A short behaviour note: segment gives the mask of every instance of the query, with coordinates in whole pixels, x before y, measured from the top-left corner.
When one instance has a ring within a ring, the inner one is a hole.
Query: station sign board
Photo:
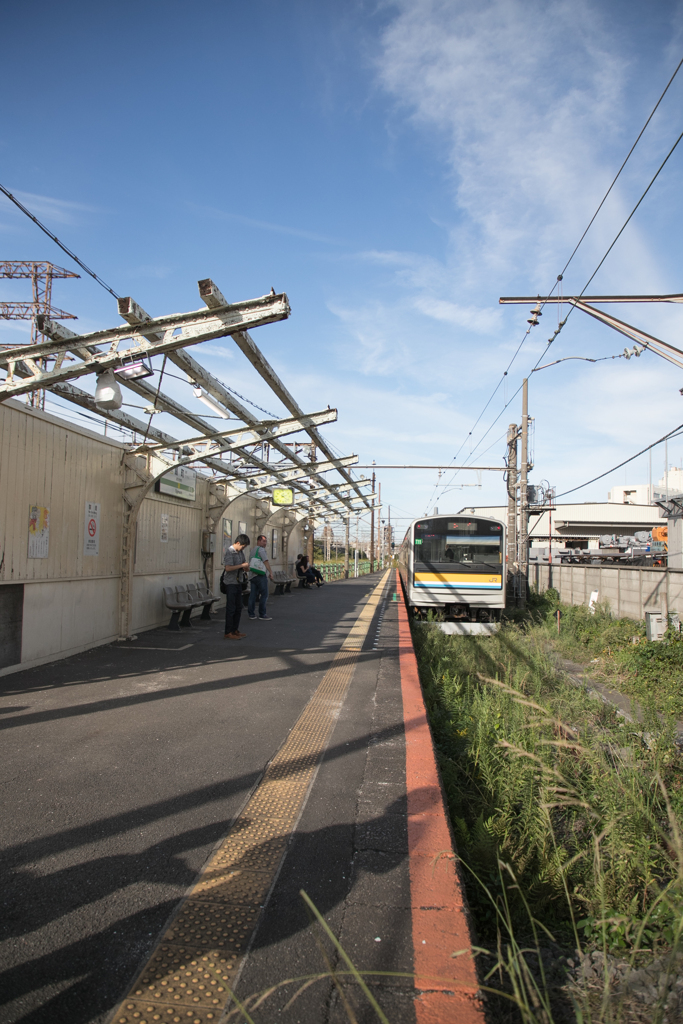
[[[156,492],[192,501],[196,500],[196,472],[186,466],[180,466],[174,468],[157,481],[155,487]]]

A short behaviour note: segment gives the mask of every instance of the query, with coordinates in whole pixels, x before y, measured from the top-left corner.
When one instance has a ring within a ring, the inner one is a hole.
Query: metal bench
[[[274,593],[277,595],[282,595],[285,593],[290,593],[292,583],[296,581],[297,577],[289,574],[281,569],[273,573],[273,581],[275,585],[275,589]]]
[[[193,608],[203,607],[201,618],[205,620],[211,618],[211,605],[218,600],[204,584],[189,584],[172,587],[163,587],[163,593],[165,605],[172,613],[168,629],[176,632],[182,627],[192,627],[191,615]]]

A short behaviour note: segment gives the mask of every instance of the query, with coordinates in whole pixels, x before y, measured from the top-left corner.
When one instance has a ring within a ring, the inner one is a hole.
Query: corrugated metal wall
[[[122,506],[121,446],[93,436],[14,402],[0,404],[0,562],[4,558],[0,572],[0,582],[17,582],[114,576],[120,573]],[[33,505],[50,508],[48,558],[28,558],[29,509]],[[99,556],[83,555],[86,501],[100,503],[100,535]]]
[[[3,642],[6,657],[0,659],[0,675],[17,670],[17,651],[21,652],[20,666],[30,666],[116,639],[120,630],[122,526],[125,487],[142,481],[124,464],[125,445],[15,401],[0,403],[0,612],[5,608]],[[202,531],[207,528],[210,499],[209,478],[197,475],[195,501],[150,492],[143,501],[137,520],[130,627],[135,631],[166,623],[170,615],[163,604],[163,587],[203,580]],[[277,556],[272,557],[272,569],[291,567],[294,558],[286,539],[290,531],[299,536],[287,509],[271,513],[270,505],[249,496],[236,496],[218,522],[212,589],[218,594],[224,521],[233,539],[243,529],[255,544],[257,535],[265,531],[271,556],[273,529],[278,530]],[[49,509],[49,533],[46,552],[35,544],[29,550],[29,514],[33,505]],[[99,504],[99,553],[85,554],[86,502]],[[163,469],[163,463],[155,457],[149,468],[154,475]]]
[[[22,593],[20,613],[7,618],[7,634],[3,639],[7,656],[0,661],[0,674],[17,669],[17,651],[21,651],[20,666],[35,664],[117,638],[119,629],[121,554],[125,446],[12,400],[0,405],[0,588],[4,588],[4,604],[16,608],[8,587]],[[198,581],[202,567],[201,537],[208,500],[208,480],[197,477],[197,501],[191,502],[151,493],[144,501],[139,514],[131,623],[134,630],[165,623],[168,617],[162,598],[162,586]],[[29,557],[29,518],[32,505],[49,508],[49,532],[46,557]],[[99,554],[84,553],[87,501],[99,504]],[[161,513],[168,516],[168,542],[161,541]]]

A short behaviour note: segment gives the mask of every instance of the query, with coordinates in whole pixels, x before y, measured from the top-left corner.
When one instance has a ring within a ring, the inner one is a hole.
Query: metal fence
[[[329,562],[316,563],[326,581],[330,581],[342,578],[345,578],[344,561],[331,561]],[[358,562],[358,576],[368,574],[373,571],[379,571],[380,567],[380,562],[375,560],[372,568],[369,560],[363,560]],[[349,577],[354,577],[355,573],[354,561],[349,560]]]

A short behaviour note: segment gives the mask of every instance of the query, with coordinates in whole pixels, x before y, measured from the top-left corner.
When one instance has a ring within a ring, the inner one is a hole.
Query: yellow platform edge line
[[[217,1024],[224,1015],[262,910],[276,878],[349,687],[360,652],[391,572],[386,571],[368,598],[331,665],[283,743],[265,769],[264,775],[220,846],[211,855],[197,879],[180,904],[149,959],[109,1018],[110,1024]]]

